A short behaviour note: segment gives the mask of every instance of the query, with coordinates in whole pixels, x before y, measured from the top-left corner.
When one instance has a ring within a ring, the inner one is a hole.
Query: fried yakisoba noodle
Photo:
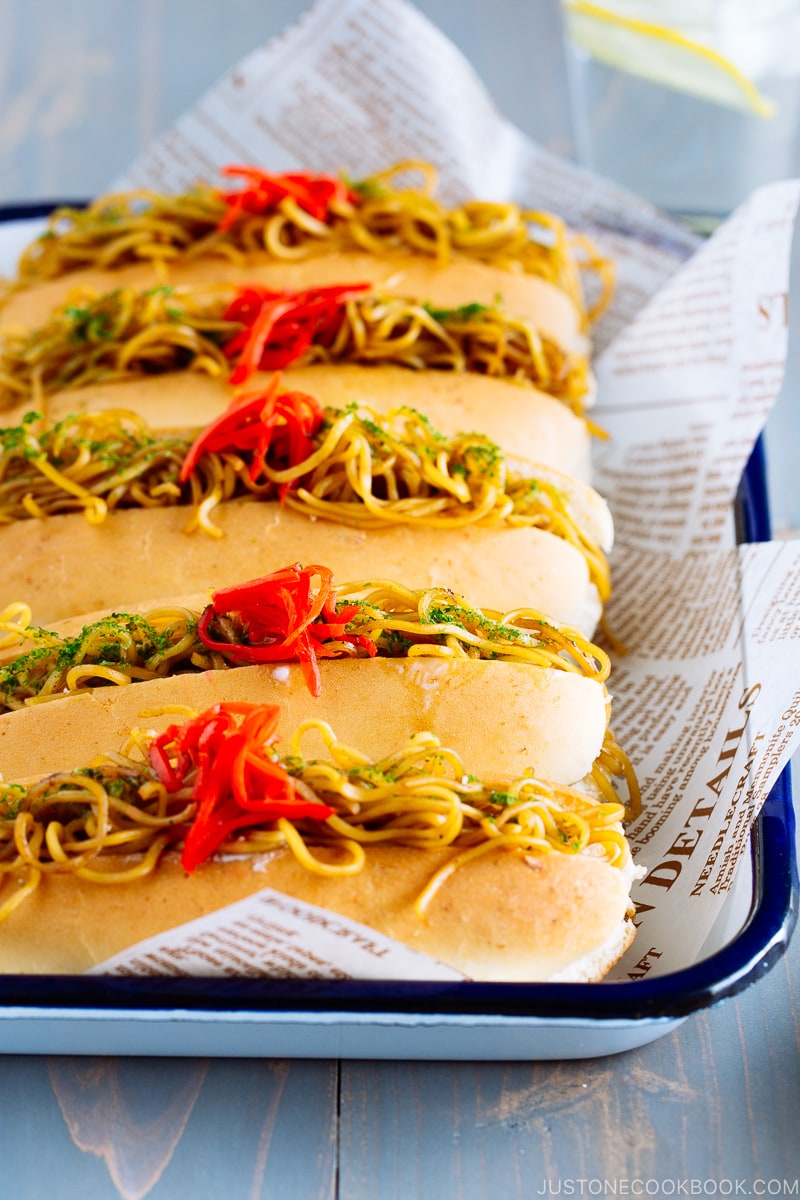
[[[166,196],[144,191],[100,197],[85,210],[62,208],[52,214],[46,233],[27,248],[19,263],[17,286],[29,286],[82,271],[118,271],[133,263],[172,268],[210,257],[225,265],[242,267],[261,257],[281,266],[356,253],[397,264],[412,255],[426,258],[436,267],[459,262],[493,268],[497,273],[528,275],[567,297],[582,327],[606,304],[613,284],[613,269],[584,236],[570,234],[561,220],[552,214],[522,209],[517,204],[473,201],[448,209],[435,198],[436,172],[428,163],[404,162],[359,183],[308,176],[302,193],[284,177],[268,176],[252,167],[228,172],[244,181],[243,189],[225,192],[208,184],[185,195]],[[586,307],[582,274],[594,280],[596,296]]]
[[[518,778],[471,773],[470,765],[430,733],[419,733],[377,761],[339,740],[329,724],[315,720],[297,726],[283,754],[269,741],[262,753],[271,773],[270,791],[239,821],[234,776],[226,783],[222,755],[214,765],[181,766],[180,748],[193,725],[209,729],[236,714],[241,723],[222,736],[238,736],[265,711],[249,704],[185,714],[158,738],[134,739],[127,751],[101,754],[88,766],[25,783],[0,783],[0,918],[3,922],[0,968],[20,972],[86,971],[127,946],[268,886],[363,922],[478,979],[592,978],[603,974],[632,938],[628,894],[633,871],[618,800],[599,800],[584,789],[553,785],[528,772]],[[204,782],[212,776],[227,800],[205,799]],[[210,827],[223,805],[229,827]],[[108,919],[91,920],[92,896]],[[77,921],[84,934],[71,937],[66,926]],[[42,936],[25,936],[39,924]]]
[[[246,619],[233,619],[241,609],[234,600],[228,613],[208,601],[163,604],[139,614],[116,611],[76,627],[75,621],[55,630],[32,626],[24,605],[11,606],[0,617],[0,635],[20,631],[15,657],[0,667],[0,713],[62,698],[65,694],[106,683],[121,686],[175,674],[236,666],[249,647],[270,646],[274,661],[282,661],[275,647],[283,642],[280,620],[290,624],[286,586],[295,583],[302,573],[294,567],[268,577],[237,586],[249,612],[261,615],[262,627],[259,639]],[[334,634],[322,623],[322,613],[314,619],[326,657],[430,657],[456,661],[466,658],[520,661],[540,668],[574,671],[603,683],[611,667],[605,653],[576,630],[559,624],[537,610],[520,608],[507,614],[479,608],[445,588],[414,590],[390,579],[332,585],[330,605],[343,624]],[[286,645],[286,662],[297,657],[296,642]],[[268,628],[262,624],[268,610],[272,621]],[[293,614],[297,618],[297,601],[292,599]]]
[[[479,429],[503,449],[513,448],[514,453],[588,482],[591,472],[590,434],[586,423],[553,398],[527,385],[485,376],[434,371],[412,372],[396,366],[372,367],[339,363],[290,368],[281,375],[285,386],[316,395],[327,407],[342,408],[354,402],[381,415],[405,406],[425,413],[433,426],[448,437],[462,430]],[[167,432],[210,424],[230,402],[231,394],[224,378],[188,371],[161,376],[134,378],[129,381],[100,384],[45,396],[37,407],[52,423],[72,415],[115,409],[136,413],[153,431]],[[21,424],[31,405],[26,402],[0,415],[0,419],[6,427]],[[249,387],[267,389],[271,377],[260,372],[252,377]]]
[[[437,310],[456,310],[466,302],[497,308],[531,325],[542,339],[549,339],[564,355],[586,357],[590,346],[569,296],[539,277],[503,271],[486,264],[465,260],[443,268],[424,258],[389,260],[359,253],[284,264],[262,258],[249,259],[245,266],[233,266],[215,259],[176,263],[160,272],[146,264],[121,268],[112,275],[100,270],[83,271],[10,294],[0,308],[0,335],[17,338],[48,323],[53,312],[68,304],[74,293],[102,295],[114,287],[150,292],[161,287],[190,288],[206,293],[219,287],[260,287],[279,292],[370,284],[382,297],[418,298]]]
[[[142,291],[122,287],[98,296],[88,290],[78,291],[39,328],[14,336],[7,332],[0,349],[0,410],[24,403],[40,409],[49,393],[188,369],[224,379],[242,351],[239,344],[247,326],[235,317],[238,301],[250,318],[267,307],[289,305],[296,299],[298,314],[312,305],[308,344],[295,345],[296,332],[287,320],[281,344],[271,334],[266,350],[268,368],[338,362],[404,366],[415,371],[432,369],[484,375],[530,384],[560,400],[580,416],[591,397],[589,368],[585,357],[565,350],[529,322],[504,311],[498,304],[465,303],[455,308],[438,308],[412,299],[359,291],[340,296],[312,290],[299,297],[263,297],[259,289],[219,288],[215,291],[162,286]]]
[[[494,843],[534,852],[581,853],[591,846],[613,866],[627,866],[630,854],[618,827],[624,815],[624,805],[605,803],[575,788],[543,782],[529,775],[489,787],[468,773],[462,760],[430,734],[420,733],[378,763],[338,741],[329,723],[311,720],[296,730],[285,757],[273,759],[289,774],[302,801],[333,807],[333,813],[306,825],[307,810],[297,819],[279,818],[259,823],[278,827],[222,835],[221,852],[254,854],[286,846],[312,872],[332,876],[354,873],[363,865],[364,857],[357,849],[342,866],[316,859],[309,846],[395,842],[430,847],[457,844],[464,850],[491,850]],[[26,846],[12,864],[4,863],[0,874],[7,876],[29,864],[47,874],[69,869],[90,879],[101,874],[106,881],[119,881],[119,857],[131,851],[145,853],[158,841],[158,853],[164,848],[163,832],[189,825],[193,813],[192,777],[179,790],[168,789],[150,763],[115,753],[72,772],[55,773],[34,784],[0,784],[2,857],[7,859],[9,844]],[[316,731],[328,758],[308,758],[302,738]],[[435,879],[417,903],[421,914],[443,879]],[[157,863],[157,855],[141,863],[140,874],[148,873]],[[283,820],[290,820],[293,830],[280,827]],[[125,867],[122,876],[133,877]]]
[[[52,311],[43,325],[15,335],[7,331],[0,345],[0,410],[21,403],[40,408],[48,394],[100,382],[111,383],[138,375],[157,374],[186,367],[214,375],[226,374],[230,366],[220,347],[237,331],[237,325],[223,320],[224,301],[214,304],[204,293],[176,295],[173,288],[162,286],[141,291],[120,287],[99,296],[87,289],[75,289],[64,305]]]
[[[610,589],[606,551],[612,540],[611,520],[603,500],[589,486],[541,466],[507,458],[491,440],[477,433],[444,438],[415,410],[398,410],[385,416],[355,408],[311,412],[312,399],[295,393],[282,397],[307,424],[303,449],[290,466],[270,465],[269,455],[254,459],[258,475],[237,451],[206,451],[213,425],[198,440],[154,434],[135,414],[115,413],[84,414],[43,428],[32,413],[21,426],[0,430],[0,524],[82,510],[88,522],[101,523],[116,507],[189,505],[193,511],[184,529],[222,538],[223,532],[210,516],[219,504],[243,494],[265,501],[280,497],[282,505],[304,515],[365,529],[411,524],[453,530],[477,523],[541,528],[572,543],[585,556],[591,581],[604,601]],[[255,393],[255,409],[261,405],[261,394]]]

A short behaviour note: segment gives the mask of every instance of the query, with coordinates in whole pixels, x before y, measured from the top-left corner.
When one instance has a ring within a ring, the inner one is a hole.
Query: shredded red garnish
[[[313,344],[322,345],[335,337],[343,319],[343,309],[348,299],[372,288],[368,282],[291,291],[274,291],[255,284],[238,288],[234,299],[224,313],[224,320],[243,324],[243,328],[224,345],[223,352],[231,360],[237,360],[229,381],[235,385],[242,383],[258,370],[279,370],[300,359]]]
[[[255,580],[214,591],[211,602],[204,610],[198,623],[198,634],[205,648],[223,653],[226,658],[237,663],[256,663],[298,661],[310,691],[316,698],[322,689],[317,658],[335,657],[344,653],[344,649],[328,646],[328,641],[343,642],[363,649],[373,658],[377,652],[375,642],[367,636],[348,633],[345,626],[359,610],[356,605],[343,606],[337,613],[331,569],[317,565],[305,567],[295,564]],[[208,630],[210,623],[221,615],[232,618],[247,638],[247,644],[231,643],[213,638]]]
[[[252,456],[248,472],[250,482],[257,484],[265,469],[267,457],[270,451],[280,470],[295,466],[309,457],[314,448],[313,437],[322,423],[324,415],[323,408],[314,397],[299,391],[279,392],[280,376],[275,375],[265,390],[242,393],[234,397],[227,409],[201,432],[191,446],[182,464],[179,479],[182,484],[187,481],[204,453],[232,452]],[[282,499],[294,483],[282,483],[277,491]]]
[[[336,811],[329,806],[297,797],[294,780],[268,750],[276,741],[280,711],[277,706],[227,702],[217,704],[182,725],[172,724],[149,745],[149,761],[165,788],[172,793],[192,783],[192,798],[197,807],[184,842],[181,864],[190,873],[211,856],[236,831],[284,818],[325,820]]]
[[[358,198],[339,177],[324,174],[316,175],[306,172],[271,174],[249,165],[229,165],[221,169],[221,174],[230,178],[241,178],[245,183],[244,189],[236,191],[219,190],[218,195],[226,203],[227,211],[217,227],[224,232],[245,215],[260,215],[278,208],[284,199],[292,198],[301,209],[320,222],[329,223],[331,216],[331,206],[335,201],[339,206],[358,203]]]

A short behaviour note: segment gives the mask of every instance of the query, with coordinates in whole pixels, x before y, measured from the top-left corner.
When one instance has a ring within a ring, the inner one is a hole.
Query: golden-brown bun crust
[[[186,508],[134,509],[111,513],[100,526],[91,526],[81,514],[58,515],[42,520],[25,520],[0,528],[0,609],[17,600],[30,604],[36,624],[46,624],[73,615],[229,585],[263,575],[294,562],[328,565],[338,584],[371,578],[398,579],[415,589],[442,586],[473,598],[484,607],[504,611],[521,606],[539,608],[559,621],[592,633],[599,614],[599,602],[582,553],[561,539],[538,529],[465,527],[454,531],[399,526],[371,533],[322,521],[312,521],[275,504],[232,500],[214,511],[214,521],[226,532],[221,539],[198,532],[188,537],[182,531],[190,513]]]
[[[413,733],[429,731],[463,758],[466,770],[487,779],[518,777],[530,766],[540,779],[573,784],[588,774],[601,748],[607,723],[607,704],[603,685],[574,673],[503,660],[377,659],[320,661],[321,695],[312,697],[297,664],[237,668],[135,683],[124,687],[107,686],[0,715],[0,775],[7,782],[60,770],[70,770],[99,754],[121,748],[131,727],[162,729],[179,717],[142,715],[163,705],[187,705],[200,711],[222,700],[280,704],[283,736],[311,717],[330,722],[338,738],[376,760],[399,749]],[[308,754],[321,754],[323,746],[310,740]]]
[[[358,875],[335,880],[310,873],[285,851],[256,860],[211,861],[188,877],[174,857],[162,862],[150,877],[119,885],[97,885],[71,877],[51,876],[5,921],[0,946],[0,971],[26,973],[80,973],[148,937],[201,916],[268,887],[358,921],[446,963],[475,980],[538,981],[569,970],[577,961],[594,959],[599,947],[609,947],[587,980],[608,969],[630,939],[632,927],[624,924],[629,887],[625,873],[597,859],[556,853],[525,859],[503,851],[488,854],[455,871],[434,896],[423,921],[413,912],[413,903],[437,868],[455,852],[384,846],[369,848],[365,868]]]
[[[292,368],[282,372],[282,389],[309,392],[324,405],[342,409],[353,402],[368,405],[383,415],[393,408],[408,406],[422,412],[437,430],[447,436],[479,430],[508,452],[551,466],[579,479],[590,479],[590,440],[586,424],[558,400],[526,385],[477,374],[442,371],[417,371],[397,366],[362,366],[349,363]],[[221,413],[234,395],[224,378],[213,378],[201,373],[186,371],[67,390],[49,395],[45,404],[48,420],[56,421],[74,413],[120,408],[137,412],[155,430],[181,430],[204,427]],[[17,425],[32,405],[28,402],[0,414],[3,425]],[[246,383],[247,392],[265,386],[272,376],[259,373]]]
[[[365,282],[374,284],[383,294],[410,298],[445,309],[475,303],[493,306],[500,300],[508,314],[530,319],[536,327],[563,347],[586,353],[586,339],[580,331],[580,318],[570,298],[556,286],[536,276],[501,269],[465,258],[439,266],[429,258],[406,255],[387,259],[366,253],[336,253],[290,262],[277,262],[266,257],[252,257],[244,266],[236,266],[221,258],[175,261],[168,266],[169,283],[205,286],[216,282],[259,283],[276,290]],[[46,322],[52,309],[64,303],[72,288],[88,287],[102,294],[116,287],[146,288],[165,281],[149,263],[112,270],[83,269],[11,294],[0,313],[0,329],[34,328]]]

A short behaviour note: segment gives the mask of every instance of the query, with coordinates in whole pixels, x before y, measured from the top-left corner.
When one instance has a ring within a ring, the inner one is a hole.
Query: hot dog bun
[[[489,528],[472,525],[456,530],[398,526],[374,532],[309,519],[275,504],[233,500],[215,509],[215,520],[226,535],[220,539],[182,533],[188,514],[186,508],[132,509],[113,512],[99,525],[90,525],[82,515],[72,514],[16,522],[0,529],[3,569],[0,581],[0,607],[22,599],[31,606],[36,623],[45,624],[70,616],[229,584],[271,571],[290,561],[326,562],[340,582],[372,576],[413,579],[414,587],[447,586],[463,594],[480,596],[485,606],[505,611],[523,604],[550,613],[558,620],[592,633],[601,610],[596,589],[590,582],[586,561],[574,545],[536,528]]]
[[[414,900],[437,869],[453,855],[453,850],[422,850],[400,846],[374,846],[360,874],[334,880],[309,873],[285,850],[253,860],[211,860],[189,877],[173,854],[166,857],[150,876],[121,885],[96,886],[79,878],[51,875],[5,920],[0,946],[0,971],[16,973],[82,973],[139,941],[216,910],[267,887],[360,922],[456,968],[470,979],[525,982],[560,979],[574,981],[601,979],[631,942],[635,929],[626,917],[630,872],[589,856],[546,855],[525,858],[499,853],[485,855],[458,869],[434,896],[423,920],[412,910]]]
[[[289,729],[310,718],[330,721],[339,738],[378,760],[415,733],[430,730],[465,759],[478,762],[483,776],[518,775],[530,765],[540,778],[571,785],[588,775],[602,747],[608,721],[608,705],[604,685],[575,673],[504,660],[378,659],[320,661],[321,695],[314,699],[297,664],[250,666],[140,682],[127,687],[103,687],[0,715],[0,776],[7,781],[74,767],[77,746],[85,759],[122,745],[133,726],[163,730],[174,718],[168,707],[178,705],[203,710],[223,700],[281,705]]]

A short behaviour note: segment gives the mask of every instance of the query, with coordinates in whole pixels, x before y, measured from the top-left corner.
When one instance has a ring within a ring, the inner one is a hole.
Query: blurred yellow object
[[[567,33],[572,43],[599,61],[630,74],[701,97],[713,103],[748,112],[764,118],[773,117],[776,111],[776,105],[761,93],[755,84],[729,60],[710,47],[689,38],[669,27],[618,13],[610,9],[582,0],[563,0]]]

